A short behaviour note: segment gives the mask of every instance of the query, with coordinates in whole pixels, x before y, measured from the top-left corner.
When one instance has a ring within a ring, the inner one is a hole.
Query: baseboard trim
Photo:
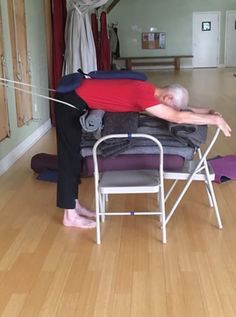
[[[134,70],[139,71],[137,70],[144,71],[149,71],[166,70],[171,70],[175,71],[175,67],[174,69],[173,66],[154,66],[150,67],[144,66],[135,66],[131,68],[133,69],[131,70]],[[193,66],[189,65],[181,65],[180,70],[185,69],[193,69]]]
[[[0,161],[0,176],[8,170],[19,158],[25,154],[27,150],[33,146],[52,126],[51,124],[51,120],[49,119],[41,126],[36,130],[28,137],[15,148],[10,152],[2,159]]]

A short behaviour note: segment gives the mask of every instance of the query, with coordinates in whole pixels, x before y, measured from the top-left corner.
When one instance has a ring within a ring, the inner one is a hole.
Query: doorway
[[[193,15],[193,67],[200,68],[214,67],[218,67],[219,63],[220,24],[220,12],[194,12]]]
[[[226,16],[225,35],[225,66],[228,67],[235,67],[236,65],[236,17],[236,11],[226,11]]]

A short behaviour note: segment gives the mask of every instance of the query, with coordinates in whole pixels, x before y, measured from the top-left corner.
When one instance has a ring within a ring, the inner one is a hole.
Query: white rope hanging
[[[9,80],[5,78],[0,78],[1,81],[2,79],[2,82],[0,82],[0,85],[13,89],[29,94],[35,96],[45,99],[54,101],[59,103],[64,104],[72,108],[77,109],[75,106],[69,103],[62,101],[58,99],[54,98],[41,94],[37,93],[24,89],[20,87],[12,86],[14,85],[9,85],[8,82],[20,85],[24,85],[26,86],[33,87],[41,89],[50,90],[48,91],[52,90],[47,88],[37,87],[37,86],[24,83],[12,80]]]
[[[0,79],[1,81],[6,82],[18,84],[24,86],[26,86],[34,88],[41,90],[45,90],[55,92],[57,91],[55,89],[45,88],[47,87],[42,87],[26,83],[19,81],[12,80],[7,78],[7,76],[3,78],[1,76]]]

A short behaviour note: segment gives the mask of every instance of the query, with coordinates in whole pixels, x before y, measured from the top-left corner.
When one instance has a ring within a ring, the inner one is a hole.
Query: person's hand
[[[231,129],[227,122],[224,120],[222,116],[220,116],[216,115],[218,116],[217,119],[217,125],[221,130],[224,134],[225,136],[230,137],[231,135]]]

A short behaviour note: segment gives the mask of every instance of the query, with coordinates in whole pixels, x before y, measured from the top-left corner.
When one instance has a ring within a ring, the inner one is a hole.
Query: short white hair
[[[168,91],[169,93],[173,95],[173,102],[177,108],[178,107],[179,109],[183,109],[187,107],[188,105],[189,99],[189,95],[188,90],[181,85],[179,84],[172,84],[165,87]]]

